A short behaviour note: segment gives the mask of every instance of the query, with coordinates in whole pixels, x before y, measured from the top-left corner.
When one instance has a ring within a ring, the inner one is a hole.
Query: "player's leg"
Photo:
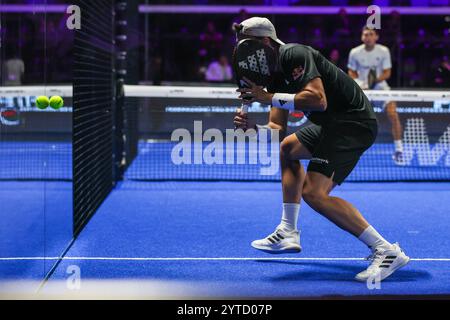
[[[371,259],[373,261],[369,268],[356,275],[355,279],[359,281],[376,280],[382,281],[394,272],[408,263],[410,259],[403,252],[398,244],[391,244],[386,240],[371,226],[357,209],[352,204],[345,200],[338,197],[330,196],[330,191],[335,187],[336,183],[332,181],[332,177],[328,177],[320,173],[309,171],[306,176],[305,183],[303,190],[303,197],[306,203],[329,220],[344,230],[352,234],[372,249]]]
[[[322,130],[319,143],[315,147],[312,159],[309,163],[304,185],[303,188],[303,198],[307,204],[315,210],[323,215],[341,228],[358,237],[370,226],[358,210],[348,202],[337,197],[330,196],[330,192],[336,185],[340,185],[345,180],[355,167],[364,151],[372,145],[375,139],[377,132],[377,126],[375,121],[364,123],[352,121],[341,121]],[[371,247],[388,244],[381,236],[377,236],[379,241],[367,244]]]
[[[280,160],[282,181],[283,201],[281,222],[277,227],[275,232],[265,238],[253,241],[252,246],[257,249],[271,253],[279,253],[298,252],[301,250],[300,243],[300,234],[297,229],[297,225],[300,207],[301,192],[305,174],[303,167],[298,159],[309,159],[311,155],[308,149],[302,145],[294,133],[282,140],[280,147]],[[271,112],[269,125],[272,127],[281,126],[287,123],[287,118],[288,114],[282,110],[273,108]]]
[[[280,147],[280,158],[283,202],[283,216],[280,226],[287,230],[296,230],[303,184],[305,177],[305,171],[299,159],[311,159],[311,152],[302,144],[300,142],[295,134],[291,134],[282,141]]]
[[[298,218],[300,207],[301,191],[304,180],[305,174],[299,159],[309,159],[311,155],[308,149],[300,143],[295,134],[282,139],[280,146],[280,161],[282,181],[283,204],[281,224],[278,226],[286,231],[296,231]],[[278,125],[283,127],[283,134],[286,132],[287,120],[289,114],[284,110],[276,108],[272,108],[270,114],[269,123],[273,128]]]
[[[283,210],[282,219],[279,228],[289,231],[297,231],[297,223],[300,207],[300,203],[305,176],[305,171],[300,161],[302,159],[310,159],[312,151],[317,143],[319,139],[321,131],[321,127],[316,125],[311,125],[302,128],[282,141],[280,149],[280,157],[282,181],[283,201]]]
[[[310,152],[299,142],[296,135],[292,134],[287,137],[281,142],[280,149],[280,159],[282,183],[283,203],[299,203],[301,198],[302,188],[305,176],[305,171],[299,159],[309,159],[311,156]]]
[[[402,134],[402,127],[399,116],[397,112],[397,105],[395,101],[387,102],[385,109],[388,119],[391,124],[391,130],[394,142],[395,149],[394,158],[395,162],[401,162],[401,158],[403,153]]]
[[[349,202],[341,198],[330,195],[331,190],[337,185],[341,184],[351,172],[356,165],[364,151],[372,144],[376,136],[376,127],[374,123],[367,124],[351,122],[346,122],[324,131],[319,144],[315,148],[312,159],[309,164],[303,188],[303,198],[308,205],[341,228],[355,236],[372,250],[374,261],[368,269],[357,275],[356,280],[364,281],[373,276],[379,275],[381,281],[410,260],[401,250],[398,244],[392,244],[382,237],[367,221],[360,212]]]
[[[397,106],[396,102],[392,101],[388,102],[385,109],[386,111],[387,116],[391,124],[392,135],[394,140],[394,141],[403,139],[402,138],[402,128],[399,116],[397,112]]]
[[[308,159],[311,155],[309,151],[298,139],[295,133],[285,138],[282,142],[280,148],[280,158],[282,174],[283,206],[281,221],[274,232],[263,239],[253,241],[251,245],[255,248],[270,253],[296,253],[301,251],[300,238],[300,233],[297,228],[302,188],[305,177],[305,172],[299,159]]]
[[[303,200],[312,208],[341,228],[357,237],[361,235],[365,229],[369,227],[368,223],[357,209],[352,204],[345,200],[338,197],[330,196],[330,191],[338,184],[333,181],[332,177],[328,177],[318,172],[308,171],[303,189]],[[379,241],[379,245],[385,244],[389,243],[380,236]]]

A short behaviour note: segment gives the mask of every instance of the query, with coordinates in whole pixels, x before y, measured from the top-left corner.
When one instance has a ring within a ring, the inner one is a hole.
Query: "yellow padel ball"
[[[38,96],[36,100],[36,106],[40,109],[46,109],[49,105],[50,101],[49,101],[48,97],[44,96]]]
[[[59,109],[59,108],[63,107],[64,103],[63,99],[59,96],[52,96],[50,99],[49,103],[51,107],[51,108],[55,109]]]

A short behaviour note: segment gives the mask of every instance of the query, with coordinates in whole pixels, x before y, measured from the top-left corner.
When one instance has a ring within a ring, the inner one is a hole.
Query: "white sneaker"
[[[296,230],[294,231],[286,231],[282,229],[278,228],[275,232],[263,239],[253,241],[251,244],[253,248],[263,251],[267,253],[275,254],[290,253],[297,253],[301,251],[300,240],[300,232]]]
[[[371,265],[364,271],[356,275],[355,279],[359,281],[366,282],[369,278],[374,279],[378,279],[381,281],[385,279],[397,270],[406,265],[411,259],[403,252],[398,243],[394,243],[391,249],[376,248],[374,252],[367,259],[372,261]]]
[[[395,164],[399,166],[405,166],[406,164],[406,163],[403,156],[403,152],[399,151],[396,151],[392,156],[392,158]]]

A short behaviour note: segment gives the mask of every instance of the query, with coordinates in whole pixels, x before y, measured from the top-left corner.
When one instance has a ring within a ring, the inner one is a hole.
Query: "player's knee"
[[[286,136],[287,129],[286,125],[280,124],[278,123],[273,121],[269,121],[269,128],[273,129],[274,130],[278,130],[279,134],[279,141],[281,144],[284,140]]]
[[[286,160],[290,160],[291,158],[291,154],[293,147],[291,143],[285,139],[281,142],[280,147],[280,154],[282,158]]]
[[[306,185],[305,185],[302,196],[303,196],[304,201],[312,208],[316,210],[319,210],[324,201],[324,198],[328,196],[327,195],[326,193],[320,190],[318,190],[310,186]]]

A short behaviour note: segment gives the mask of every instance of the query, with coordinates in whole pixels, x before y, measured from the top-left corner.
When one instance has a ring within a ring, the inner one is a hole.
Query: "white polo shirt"
[[[21,59],[15,58],[4,61],[3,66],[4,74],[2,75],[2,79],[4,83],[4,85],[14,86],[15,85],[21,85],[21,78],[24,73],[25,69],[24,63]]]
[[[364,44],[363,44],[354,48],[350,51],[348,63],[348,68],[357,72],[358,74],[358,82],[362,82],[367,85],[369,71],[375,68],[377,77],[381,75],[384,70],[392,68],[391,58],[390,54],[390,50],[385,46],[378,44],[377,43],[371,51],[367,51]],[[373,89],[378,90],[389,90],[390,88],[386,80],[381,82],[377,83]]]

